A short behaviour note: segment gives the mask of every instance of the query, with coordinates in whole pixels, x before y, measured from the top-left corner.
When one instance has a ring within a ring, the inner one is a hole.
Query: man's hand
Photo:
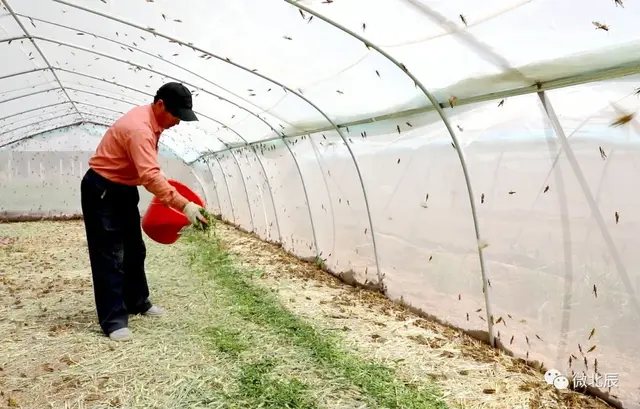
[[[163,178],[168,180],[168,178],[165,173],[161,170],[160,169],[160,173]]]
[[[197,226],[201,224],[205,225],[208,224],[207,219],[202,215],[201,211],[202,207],[192,202],[188,202],[186,206],[184,207],[183,212],[188,218],[192,225]]]

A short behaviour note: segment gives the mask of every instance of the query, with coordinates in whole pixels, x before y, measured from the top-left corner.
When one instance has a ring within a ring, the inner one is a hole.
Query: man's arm
[[[182,212],[188,200],[177,192],[175,188],[169,184],[163,176],[157,161],[157,153],[155,148],[156,144],[154,136],[142,130],[132,131],[127,143],[127,147],[130,156],[136,168],[142,184],[146,189],[157,197],[164,204],[172,207]]]

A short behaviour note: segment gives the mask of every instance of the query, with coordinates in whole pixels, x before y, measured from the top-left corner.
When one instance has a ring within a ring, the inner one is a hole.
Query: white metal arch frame
[[[122,63],[141,68],[158,75],[178,81],[198,89],[230,104],[231,104],[257,118],[277,134],[277,131],[266,121],[258,115],[235,103],[205,89],[193,85],[183,81],[181,79],[169,76],[160,71],[155,70],[99,52],[59,41],[36,36],[31,37],[16,37],[9,39],[0,40],[0,43],[21,39],[26,39],[30,38],[54,43],[90,53]],[[19,73],[11,74],[5,78],[28,74],[40,71],[52,70],[50,71],[58,70],[73,74],[82,76],[134,91],[143,92],[134,88],[101,78],[92,76],[78,71],[69,70],[64,68],[49,66],[49,67],[24,71]],[[199,115],[216,122],[226,129],[231,129],[225,124],[197,111],[194,111]],[[234,131],[235,134],[248,145],[247,140]],[[33,95],[35,94],[27,94],[15,98],[19,98]],[[65,90],[65,87],[59,87],[53,89],[60,89]],[[154,96],[146,92],[145,94]],[[66,89],[72,89],[67,86]]]
[[[493,333],[493,320],[489,293],[488,276],[486,270],[483,253],[483,248],[475,203],[475,199],[464,153],[455,134],[446,114],[439,103],[416,77],[402,64],[393,57],[374,44],[368,41],[364,38],[336,22],[305,6],[299,4],[292,0],[283,0],[293,6],[310,14],[315,16],[320,19],[362,42],[367,46],[374,49],[395,65],[414,81],[435,108],[448,131],[452,139],[461,164],[466,183],[469,198],[476,237],[477,245],[483,284],[483,291],[485,300],[488,329],[490,344],[495,347],[495,341]]]
[[[282,237],[279,225],[276,207],[274,198],[265,168],[264,167],[255,148],[255,145],[247,142],[245,146],[237,147],[232,147],[225,143],[226,149],[217,152],[213,152],[210,154],[203,155],[190,163],[193,163],[210,155],[215,155],[221,152],[231,152],[236,149],[241,149],[248,147],[253,151],[261,165],[270,193],[271,200],[274,205],[274,213],[277,225],[278,234],[282,243]],[[293,152],[285,140],[285,144],[293,160],[301,180],[303,191],[307,205],[307,208],[311,225],[313,241],[316,254],[317,258],[320,252],[318,245],[315,224],[313,220],[308,193],[301,170],[299,163]]]
[[[251,149],[258,159],[263,171],[267,185],[270,191],[270,195],[274,208],[274,213],[277,225],[278,233],[281,243],[282,241],[282,237],[278,221],[277,210],[275,207],[275,202],[272,190],[268,180],[268,176],[264,167],[255,148],[255,144],[250,143],[245,140],[245,146],[237,147],[232,147],[225,143],[226,149],[203,155],[190,163],[193,163],[200,159],[204,158],[208,155],[214,155],[220,152],[224,152],[228,151],[231,152],[235,149],[241,149],[247,147]],[[300,178],[307,206],[310,221],[316,256],[319,256],[320,251],[318,245],[315,224],[312,215],[308,193],[298,161],[293,152],[285,141],[285,144],[294,162]],[[277,131],[273,128],[271,129],[277,133]],[[279,137],[278,139],[285,139]]]
[[[66,114],[53,117],[34,122],[0,133],[0,136],[22,129],[71,115],[77,115],[74,113],[66,113]],[[252,230],[255,230],[255,224],[253,219],[253,215],[243,172],[234,154],[232,152],[231,154],[238,167],[241,177],[250,214]],[[201,115],[207,118],[234,132],[236,135],[246,143],[248,142],[237,132],[219,121],[205,115]],[[152,96],[152,94],[134,88],[113,83],[115,85],[121,86],[127,89],[147,95]],[[273,196],[271,196],[279,236],[281,241],[279,222],[277,218],[277,211],[273,200]],[[272,193],[266,172],[258,155],[256,153],[256,157],[262,167],[271,195]],[[12,140],[0,146],[0,148],[14,143]],[[23,141],[30,138],[31,136],[19,138],[19,141]],[[109,83],[111,82],[94,77],[91,78]],[[84,91],[75,89],[76,88],[67,87],[67,89],[75,91]],[[82,112],[78,111],[81,120],[84,120]],[[100,115],[88,113],[84,114],[100,117]],[[221,139],[219,139],[226,147],[228,145]],[[125,101],[119,100],[126,103],[133,103]],[[53,69],[51,66],[46,69]],[[117,100],[116,98],[111,97],[111,99]],[[108,97],[104,95],[99,95],[103,97]],[[6,101],[0,101],[1,104]],[[108,119],[106,116],[102,118]],[[74,73],[76,72],[68,71]],[[201,185],[203,184],[199,181]]]
[[[22,142],[26,140],[31,139],[43,133],[48,132],[39,130],[34,133],[31,133],[26,136],[0,144],[0,149]],[[51,131],[68,127],[70,126],[79,125],[86,122],[84,119],[79,121],[74,121],[73,123],[65,125],[55,125],[55,127],[49,130]]]
[[[279,222],[278,214],[272,189],[265,169],[254,146],[247,144],[247,148],[248,146],[257,158],[262,167],[263,173],[265,177],[265,182],[267,183],[267,187],[270,191],[270,197],[274,207],[274,219],[275,219],[278,236],[278,243],[282,243],[282,235]],[[310,213],[310,221],[313,233],[315,233],[315,228],[313,220]],[[301,171],[298,168],[298,173],[302,184],[304,189],[304,182]],[[296,163],[295,157],[292,152],[292,157]],[[317,242],[315,242],[316,251],[317,253]],[[306,192],[305,193],[305,197],[307,197]],[[267,227],[267,234],[268,232],[268,226]]]
[[[465,98],[457,99],[456,106],[460,106],[534,93],[545,90],[550,90],[622,77],[640,73],[640,61],[618,66],[603,68],[542,82],[538,82],[534,85],[500,91],[492,92]],[[436,107],[432,105],[427,106],[372,117],[338,124],[342,128],[384,121],[396,118],[434,111]],[[331,131],[333,127],[327,126],[319,128],[285,135],[285,138],[297,137],[309,134]],[[279,136],[251,142],[252,145],[280,139]],[[20,16],[57,25],[58,24],[16,13]],[[0,40],[0,42],[25,38],[24,36],[10,39]],[[226,91],[223,87],[210,81],[206,81],[216,86]],[[137,49],[143,53],[147,52],[128,45],[129,48]],[[440,103],[441,108],[446,108],[446,104]],[[227,150],[225,148],[215,152],[221,152]],[[0,78],[1,79],[11,77],[11,75]],[[169,61],[162,60],[167,63],[174,64]],[[58,26],[65,27],[63,24]],[[113,40],[103,38],[109,41]],[[38,71],[43,69],[35,69]]]
[[[74,111],[73,106],[68,106],[70,104],[67,100],[62,104],[53,104],[53,106],[68,105],[65,107],[58,108],[51,112],[37,112],[28,116],[25,116],[15,120],[15,121],[4,124],[0,124],[0,131],[9,126],[35,119],[44,119],[43,117],[48,115],[61,114],[61,113]]]
[[[167,74],[161,71],[115,57],[111,55],[103,53],[97,51],[61,41],[53,39],[37,36],[24,36],[1,40],[0,43],[22,39],[30,39],[43,41],[71,48],[80,51],[92,54],[121,63],[136,67],[171,80],[180,82],[191,87],[201,90],[201,91],[219,99],[240,109],[257,118],[271,129],[275,131],[275,129],[257,114],[240,105],[204,88],[197,86],[181,79]],[[48,68],[53,71],[59,69],[63,70],[70,73],[77,73],[77,71],[73,71],[52,66]],[[111,83],[118,86],[127,87],[121,84]],[[24,73],[30,73],[35,70],[31,70]],[[103,79],[99,79],[105,82],[110,82]],[[98,79],[96,76],[92,78]]]
[[[261,160],[255,151],[253,152],[262,170],[267,186],[269,190],[275,217],[276,226],[278,233],[279,240],[281,243],[282,238],[276,206],[270,184],[268,175],[262,161]],[[251,211],[251,207],[248,195],[246,184],[242,170],[240,164],[232,153],[240,172],[243,179],[243,184],[245,188],[245,192],[247,197],[247,201],[250,211],[252,222],[252,229],[255,230],[254,220]],[[232,132],[236,133],[246,143],[248,144],[248,142],[238,134],[234,131]],[[219,139],[226,147],[228,144]]]
[[[78,75],[114,85],[120,87],[152,97],[153,97],[153,94],[147,92],[136,88],[124,85],[111,81],[79,72],[57,67],[54,67],[54,69],[66,72],[73,75]],[[281,240],[281,237],[279,222],[277,216],[277,211],[275,207],[275,203],[266,171],[262,162],[258,155],[256,153],[256,157],[260,165],[270,192],[272,203],[274,209],[275,219],[279,236]],[[248,141],[239,133],[235,129],[216,119],[200,113],[196,112],[200,115],[217,123],[224,128],[231,131],[247,145],[248,145]],[[240,172],[243,178],[243,184],[245,188],[245,191],[249,208],[251,208],[248,197],[248,193],[241,168]],[[217,139],[227,147],[228,143],[220,138]],[[252,226],[254,226],[254,222],[252,218]],[[240,169],[240,166],[236,159],[237,164]],[[69,89],[76,90],[71,88]]]
[[[293,159],[294,163],[299,174],[302,175],[302,172],[298,161],[295,156],[293,151],[285,139],[283,138],[283,142],[290,154]],[[302,186],[306,201],[308,213],[310,218],[312,218],[311,203],[310,204],[306,183],[305,185],[304,180],[302,180]],[[316,258],[320,257],[320,251],[318,243],[316,231],[312,225],[312,235],[316,254]],[[255,146],[250,147],[255,150]]]
[[[68,101],[62,101],[64,102],[60,102],[47,105],[38,107],[31,109],[23,111],[0,118],[0,121],[3,121],[18,116],[28,113],[58,106],[63,105],[70,104],[70,102]]]
[[[202,76],[179,65],[148,52],[137,47],[133,46],[101,36],[81,30],[75,29],[68,26],[45,20],[28,16],[16,12],[18,16],[49,24],[69,30],[93,36],[137,51],[156,59],[169,64],[189,73],[211,84],[252,105],[249,101]],[[266,180],[267,185],[270,191],[271,200],[274,207],[274,211],[277,230],[278,230],[279,240],[281,240],[281,234],[275,203],[266,171],[260,158],[256,153],[256,157],[259,162]],[[57,70],[73,74],[82,75],[97,80],[102,80],[108,83],[140,92],[139,90],[109,81],[95,77],[59,67],[48,66],[54,72]],[[241,139],[244,143],[248,145],[248,141],[232,128],[219,121],[216,121],[225,128],[229,129]],[[275,129],[270,126],[273,131],[277,133]],[[265,119],[259,118],[264,122],[266,123]],[[25,32],[28,36],[30,34]],[[281,120],[281,122],[287,122]]]
[[[113,60],[122,63],[141,68],[147,71],[172,79],[201,90],[226,102],[235,106],[240,109],[257,118],[278,135],[278,131],[262,117],[244,107],[217,94],[174,77],[167,75],[163,72],[124,60],[99,52],[56,40],[35,36],[29,38],[53,43],[65,46]],[[114,82],[75,71],[70,70],[59,67],[50,67],[47,69],[56,70],[60,70],[72,74],[80,75],[117,86],[135,91],[142,92],[142,91]],[[249,142],[237,132],[225,124],[196,111],[199,115],[212,120],[220,124],[224,128],[229,129],[235,134],[248,146]],[[309,203],[308,195],[300,169],[295,158],[292,153],[292,157],[296,164],[304,191],[307,203]],[[309,209],[310,221],[314,239],[314,244],[317,254],[318,250],[315,229],[315,225]],[[269,185],[268,177],[260,158],[256,155],[264,172],[267,183]],[[4,42],[12,40],[24,39],[27,37],[14,37],[16,38],[2,40],[0,42]],[[269,187],[273,205],[276,206],[270,186]],[[278,226],[279,235],[281,236],[279,224]],[[31,70],[24,73],[30,73],[35,71]],[[224,146],[229,146],[226,142]],[[66,87],[72,90],[72,88]]]
[[[116,86],[153,97],[151,93],[104,79],[80,72],[57,67],[53,67],[51,68],[43,68],[35,70],[30,70],[19,73],[12,74],[12,76],[24,75],[39,71],[58,70],[66,72],[70,74],[84,77]],[[208,119],[218,124],[222,127],[230,130],[242,140],[246,142],[246,140],[237,132],[221,121],[195,110],[198,115]],[[58,87],[50,89],[37,91],[30,93],[17,96],[6,100],[0,101],[0,104],[3,103],[30,96],[51,91],[62,90],[63,88]],[[67,86],[63,89],[79,92],[91,93],[92,92],[77,89],[72,87]],[[122,102],[128,103],[133,105],[138,104],[121,99],[109,98]],[[101,97],[108,97],[102,94],[92,94]],[[14,115],[19,115],[24,112],[21,112]]]
[[[40,48],[36,43],[31,37],[29,32],[22,22],[18,17],[12,8],[9,4],[7,0],[0,0],[5,6],[16,22],[21,29],[30,40],[32,44],[49,68],[51,68],[51,64]],[[61,82],[56,73],[52,69],[52,73],[67,98],[72,104],[75,110],[78,115],[82,116],[79,110],[75,104],[74,105],[71,98],[68,94]]]
[[[308,139],[313,151],[320,170],[327,194],[328,198],[328,205],[331,213],[332,229],[332,242],[333,246],[331,251],[329,254],[333,253],[335,249],[336,237],[336,232],[335,213],[333,205],[333,200],[327,179],[327,178],[321,164],[321,155],[312,137],[309,137]]]
[[[26,140],[31,139],[44,134],[50,132],[65,128],[87,124],[102,126],[106,127],[110,126],[108,124],[90,120],[83,120],[79,121],[75,121],[68,124],[58,125],[52,128],[43,130],[38,130],[34,133],[13,141],[0,145],[0,149],[10,145],[17,144]],[[178,156],[176,152],[172,148],[161,142],[160,141],[160,145],[165,146],[169,150]],[[92,116],[100,117],[102,116],[91,113],[85,112],[85,115]],[[107,117],[102,117],[106,119],[112,119]]]
[[[276,134],[279,132],[266,120],[257,114],[227,99],[205,89],[181,80],[181,79],[169,76],[160,71],[149,68],[105,54],[92,50],[59,41],[35,36],[33,38],[66,46],[114,60],[123,63],[138,67],[153,73],[175,80],[180,81],[192,87],[197,88],[230,104],[231,104],[257,118],[268,127]],[[51,68],[56,69],[73,74],[81,75],[89,78],[136,91],[136,89],[100,78],[58,67]],[[249,142],[237,132],[225,124],[196,111],[200,115],[204,117],[215,121],[225,128],[230,130],[240,138],[244,142],[245,146],[249,146]],[[309,197],[299,165],[294,155],[290,152],[293,159],[296,165],[303,188],[306,201],[309,203]],[[315,221],[314,223],[310,209],[308,209],[311,226],[317,255],[319,251],[316,236]],[[269,185],[268,176],[260,158],[256,154],[264,173],[268,185]],[[275,208],[275,202],[273,199],[273,194],[269,186],[272,202]],[[222,141],[225,146],[229,147],[228,142]],[[281,239],[280,228],[278,224],[279,235]]]
[[[29,93],[13,97],[3,100],[0,101],[0,104],[11,102],[20,99],[36,95],[54,91],[59,91],[62,89],[59,87],[54,87],[56,88],[51,88],[43,90],[36,91]]]
[[[216,180],[213,174],[213,172],[210,165],[208,160],[207,159],[203,159],[203,161],[206,165],[211,175],[213,183],[214,192],[215,192],[219,207],[220,207],[220,214],[222,217],[222,207],[219,192],[218,192]]]
[[[268,175],[262,161],[257,153],[254,149],[251,149],[261,167],[267,187],[269,190],[270,196],[272,203],[277,232],[278,232],[278,241],[282,243],[282,238],[278,216],[275,202],[271,186]],[[229,150],[235,161],[239,169],[240,173],[243,178],[243,183],[245,187],[245,192],[247,196],[247,200],[249,207],[251,217],[252,225],[252,230],[255,230],[255,226],[252,213],[251,212],[251,207],[247,189],[246,187],[246,183],[244,180],[244,176],[239,162],[231,150]],[[220,139],[219,139],[226,147],[228,144]],[[248,145],[248,141],[247,141],[242,138],[244,142]]]
[[[75,92],[84,93],[119,102],[132,105],[136,105],[137,103],[117,98],[111,96],[85,90],[78,89],[70,87],[67,87],[67,89]],[[32,95],[42,93],[58,90],[60,88],[53,88],[55,89],[43,90],[13,98],[8,100],[0,101],[0,105],[1,103]],[[123,112],[117,111],[112,109],[91,104],[84,102],[75,102],[82,105],[86,105],[120,114]],[[33,136],[28,135],[17,140],[9,141],[1,145],[0,144],[0,148],[19,142],[26,140]],[[95,115],[97,114],[86,112],[85,115]],[[98,125],[109,126],[100,123]],[[79,121],[82,122],[91,122],[89,121]]]
[[[89,122],[83,120],[79,120],[81,121],[76,121],[66,124],[61,125],[57,125],[52,128],[41,130],[39,130],[25,138],[23,138],[1,145],[0,144],[0,149],[11,145],[20,143],[24,140],[34,138],[43,134],[70,127],[78,126]],[[97,124],[100,125],[102,124]]]
[[[59,115],[53,117],[38,121],[33,122],[14,128],[1,132],[0,131],[0,136],[7,134],[26,128],[48,122],[65,117],[69,116],[73,116],[75,115],[80,116],[80,120],[83,121],[84,119],[81,112],[72,112]],[[7,146],[12,143],[4,144],[1,147]]]
[[[223,177],[223,179],[227,192],[229,199],[231,210],[233,222],[234,224],[238,224],[235,214],[232,197],[231,198],[230,190],[224,169],[221,165],[221,164],[217,156],[214,155],[213,157],[216,161],[217,162]],[[213,176],[213,171],[212,174]],[[222,207],[221,210],[222,212]]]
[[[251,224],[251,232],[255,231],[255,224],[253,216],[252,208],[251,206],[246,183],[244,174],[238,161],[232,151],[229,151],[229,155],[230,154],[239,170],[240,176],[245,193],[245,195],[248,207]],[[226,145],[226,143],[220,139],[218,140]],[[275,203],[274,205],[274,212],[275,210]]]
[[[275,218],[276,226],[278,233],[278,238],[280,242],[282,240],[278,217],[273,198],[269,181],[268,180],[268,176],[260,159],[255,151],[254,152],[260,164],[264,174],[268,188],[270,191]],[[238,167],[243,180],[244,189],[247,196],[247,201],[251,214],[251,207],[245,182],[243,173],[238,162],[234,155],[234,159]],[[92,116],[101,117],[109,120],[113,120],[114,118],[107,117],[92,113],[85,112],[85,115]],[[194,171],[194,175],[202,187],[205,192],[204,186],[201,180],[197,176]],[[212,177],[214,181],[214,190],[216,185],[215,178],[209,166]],[[91,106],[103,109],[108,109],[90,104],[85,104]],[[228,128],[235,133],[240,137],[240,135],[231,128]],[[217,190],[215,191],[216,195],[218,198],[218,202],[220,202]],[[123,114],[118,111],[112,110],[111,111],[121,114]],[[226,143],[220,139],[220,140],[226,147]],[[252,226],[254,226],[254,222],[252,217]]]
[[[355,167],[361,185],[367,213],[369,228],[371,234],[378,279],[384,293],[385,292],[379,265],[379,259],[372,220],[368,197],[359,166],[354,154],[349,145],[347,139],[334,121],[329,118],[327,114],[311,101],[298,92],[275,80],[262,74],[249,69],[242,65],[231,61],[205,50],[169,36],[155,30],[151,31],[143,27],[109,15],[61,0],[52,0],[55,2],[105,18],[155,35],[176,43],[190,48],[217,59],[258,77],[262,78],[292,93],[305,102],[323,116],[332,127],[338,134],[345,144],[348,150]]]
[[[87,74],[58,67],[54,67],[54,69],[81,76],[93,79],[94,80],[107,83],[147,95],[152,96],[153,95],[144,91],[124,85]],[[281,232],[276,208],[275,207],[275,202],[266,170],[262,161],[254,150],[257,159],[265,176],[265,180],[267,184],[274,209],[275,219],[277,227],[279,238],[281,241]],[[246,139],[233,128],[218,120],[209,117],[196,111],[196,113],[217,123],[226,129],[230,130],[244,142],[245,146],[249,146],[250,144]],[[277,133],[277,131],[269,123],[259,116],[255,114],[253,114],[273,131]],[[229,148],[229,144],[220,138],[217,138],[228,148]],[[315,233],[315,228],[311,219],[312,229]],[[302,173],[299,171],[300,178],[302,179]],[[292,153],[292,158],[297,162],[295,158]]]
[[[3,76],[0,76],[0,80],[9,79],[17,76],[24,75],[37,72],[51,70],[51,68],[49,67],[45,67],[43,68],[37,68],[19,72],[15,73],[8,74]],[[0,39],[0,44],[6,42],[14,40],[12,39],[14,38],[9,38],[7,39]],[[20,38],[27,38],[25,37],[17,37]]]
[[[151,53],[133,45],[111,39],[107,37],[71,27],[69,26],[38,18],[16,13],[18,16],[69,30],[74,32],[81,33],[113,43],[126,48],[131,49],[146,55],[154,59],[170,65],[194,76],[232,95],[242,101],[262,111],[262,108],[255,106],[252,102],[241,96],[227,89],[221,85],[197,73],[171,61],[162,58],[156,54]],[[289,123],[273,115],[272,116],[283,123]]]
[[[88,94],[108,99],[127,104],[136,105],[137,103],[129,101],[123,99],[119,99],[111,96],[89,91],[85,90],[78,89],[71,87],[66,87],[67,90]],[[43,90],[10,98],[6,100],[0,101],[0,104],[12,101],[30,96],[53,91],[57,91],[62,90],[58,87],[55,88]],[[97,108],[116,112],[121,113],[105,107],[100,107],[95,105],[82,102],[75,102],[81,104],[92,106]],[[13,140],[6,143],[9,144],[13,143]],[[28,137],[24,138],[21,138],[21,140],[28,139]]]

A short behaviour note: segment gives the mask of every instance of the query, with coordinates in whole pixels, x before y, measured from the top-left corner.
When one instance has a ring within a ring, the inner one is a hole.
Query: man
[[[146,249],[141,230],[141,217],[138,209],[139,195],[137,186],[143,186],[166,204],[184,213],[192,224],[207,221],[200,213],[201,207],[180,195],[168,182],[159,168],[157,158],[159,137],[163,131],[179,124],[181,120],[190,121],[198,120],[192,109],[192,97],[190,91],[181,84],[171,82],[159,88],[152,104],[135,107],[113,124],[106,132],[89,163],[89,168],[81,183],[81,202],[88,245],[98,319],[103,332],[113,340],[124,341],[131,339],[132,334],[128,327],[128,314],[141,314],[158,317],[164,313],[163,309],[151,303],[146,279],[145,266]]]

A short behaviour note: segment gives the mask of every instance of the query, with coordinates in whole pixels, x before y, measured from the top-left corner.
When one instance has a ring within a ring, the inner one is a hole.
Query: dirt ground
[[[202,284],[190,275],[179,245],[171,246],[148,245],[148,272],[151,290],[159,303],[176,312],[157,321],[152,318],[132,317],[131,327],[135,335],[134,343],[117,344],[102,335],[96,323],[90,272],[82,221],[0,224],[0,408],[170,408],[170,404],[158,397],[183,395],[208,385],[224,385],[226,375],[223,367],[214,355],[207,354],[201,340],[183,335],[188,328],[210,318],[206,296],[198,287]],[[298,260],[272,245],[220,223],[220,232],[229,250],[241,264],[266,271],[260,282],[274,291],[287,308],[317,326],[339,332],[356,352],[385,361],[411,379],[432,379],[443,391],[450,408],[502,408],[506,409],[545,408],[608,408],[602,401],[571,392],[559,392],[545,383],[540,373],[453,330],[418,317],[376,294],[347,286],[310,264]]]

